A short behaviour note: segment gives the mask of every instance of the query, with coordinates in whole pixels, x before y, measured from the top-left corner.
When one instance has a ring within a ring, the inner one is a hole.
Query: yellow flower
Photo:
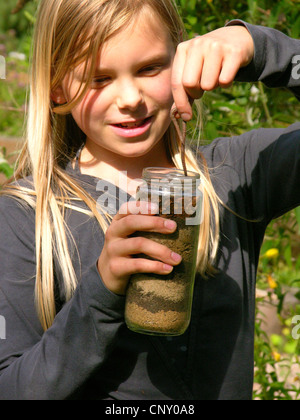
[[[267,278],[268,283],[270,288],[272,289],[276,289],[278,286],[276,282],[272,276],[270,275],[268,275]]]
[[[272,354],[275,361],[278,362],[281,360],[281,356],[278,352],[274,351],[273,350]]]
[[[289,328],[285,328],[282,330],[282,334],[287,337],[290,335],[290,329]]]
[[[279,255],[279,250],[276,248],[272,248],[267,251],[266,252],[264,255],[266,258],[271,259],[276,259]]]

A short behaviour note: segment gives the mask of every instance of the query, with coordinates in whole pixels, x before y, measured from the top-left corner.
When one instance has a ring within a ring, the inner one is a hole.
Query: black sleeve
[[[212,145],[212,152],[213,168],[222,163],[227,166],[229,171],[237,175],[240,192],[245,199],[248,207],[243,215],[255,219],[263,219],[267,225],[271,220],[300,205],[300,123],[296,123],[286,129],[265,129],[253,130],[245,134],[227,139],[217,139]],[[243,25],[247,27],[254,40],[255,54],[253,61],[246,67],[240,70],[236,79],[242,81],[261,81],[270,87],[285,87],[291,89],[300,100],[300,68],[297,78],[293,61],[293,57],[300,57],[300,41],[290,38],[276,30],[264,27],[251,25],[239,20],[229,22],[229,25]]]
[[[35,399],[54,400],[63,400],[71,396],[104,361],[110,351],[119,327],[123,324],[124,298],[113,294],[103,285],[95,263],[85,271],[72,299],[64,305],[57,315],[52,326],[44,333],[37,317],[34,304],[35,267],[34,230],[34,210],[25,207],[12,198],[1,196],[0,201],[0,309],[1,321],[5,320],[5,333],[0,336],[0,399],[21,400]]]
[[[279,129],[257,129],[235,137],[216,139],[210,146],[212,165],[214,169],[212,178],[214,181],[216,190],[225,202],[231,207],[236,208],[240,215],[249,219],[261,221],[266,227],[271,220],[300,205],[300,123],[295,123],[287,128]],[[231,185],[231,192],[227,197],[226,180],[227,176]]]
[[[289,37],[277,30],[261,26],[256,26],[240,20],[235,20],[228,23],[227,26],[242,25],[246,27],[250,33],[254,42],[255,52],[253,60],[248,66],[239,70],[236,79],[238,81],[251,82],[262,81],[267,87],[285,87],[291,90],[300,101],[300,40],[294,39]]]

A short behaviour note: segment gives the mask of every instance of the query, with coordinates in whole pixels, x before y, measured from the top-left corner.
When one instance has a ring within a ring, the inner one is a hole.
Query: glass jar
[[[158,205],[159,210],[158,216],[175,220],[177,224],[177,230],[171,234],[165,234],[149,232],[136,232],[134,236],[142,236],[160,243],[182,256],[182,262],[173,268],[172,273],[165,275],[137,273],[131,276],[126,294],[125,319],[128,328],[136,332],[153,335],[175,336],[183,334],[188,327],[190,321],[197,256],[198,241],[202,206],[202,195],[199,188],[200,184],[200,175],[189,170],[186,177],[184,171],[171,168],[144,168],[143,175],[143,183],[138,187],[136,200],[149,201]],[[151,257],[140,254],[136,257],[149,258]]]

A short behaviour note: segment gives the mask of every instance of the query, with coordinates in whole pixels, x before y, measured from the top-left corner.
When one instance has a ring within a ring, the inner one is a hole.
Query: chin
[[[126,144],[116,153],[122,156],[128,158],[135,158],[142,157],[148,154],[152,151],[156,144],[149,145],[147,146],[143,144],[139,145],[135,144],[129,145],[131,144]]]
[[[135,151],[135,152],[133,151],[129,153],[118,153],[119,155],[124,157],[125,158],[139,158],[144,156],[148,153],[148,149],[147,151]]]

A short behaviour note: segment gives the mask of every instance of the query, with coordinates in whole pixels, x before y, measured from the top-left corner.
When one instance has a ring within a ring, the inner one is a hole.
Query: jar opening
[[[164,180],[169,181],[172,179],[178,179],[179,181],[183,181],[187,179],[192,180],[190,179],[195,180],[200,179],[200,174],[195,172],[189,171],[187,172],[187,176],[185,175],[184,170],[177,169],[175,168],[153,167],[146,167],[148,168],[144,168],[143,172],[142,177],[147,181],[151,179]]]

